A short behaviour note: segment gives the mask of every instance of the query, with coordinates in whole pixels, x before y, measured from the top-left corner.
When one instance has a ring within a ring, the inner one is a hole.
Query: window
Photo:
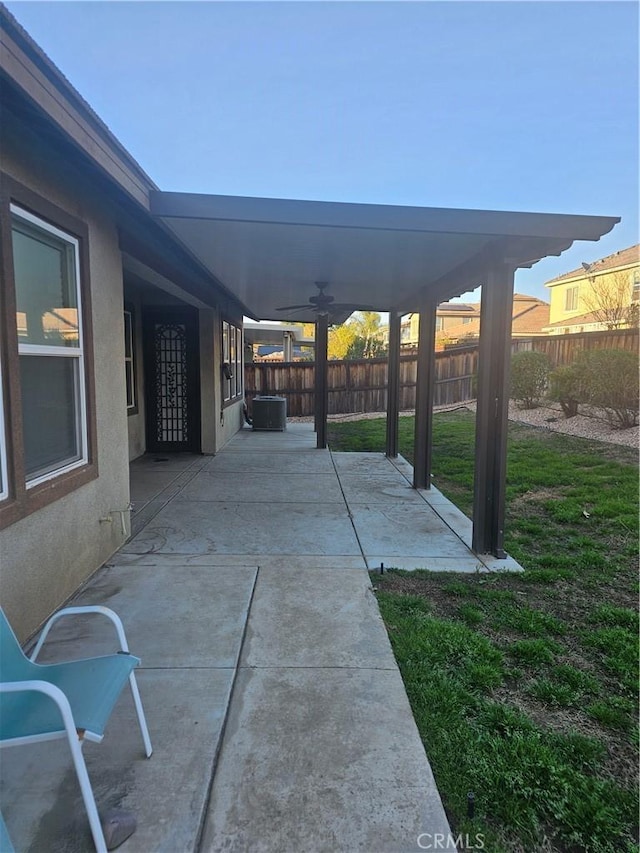
[[[136,414],[138,410],[137,405],[137,389],[135,365],[135,318],[132,310],[128,309],[124,311],[124,328],[125,362],[126,402],[128,414]]]
[[[436,316],[436,331],[442,331],[444,327],[444,318],[439,316]]]
[[[53,475],[88,462],[83,345],[80,317],[79,258],[78,240],[24,210],[11,205],[13,259],[25,468],[27,484],[32,487]]]
[[[0,357],[3,373],[0,391],[0,529],[8,526],[98,477],[95,448],[96,432],[93,383],[88,271],[88,226],[5,175],[0,173],[0,223],[4,237],[0,276]]]
[[[631,295],[632,302],[636,302],[640,301],[640,270],[635,270],[632,275],[632,297]]]
[[[462,324],[469,324],[472,322],[473,318],[471,317],[463,317],[462,320]]]
[[[222,377],[223,387],[223,402],[232,402],[243,395],[243,363],[242,356],[243,350],[242,329],[227,321],[222,322],[222,355],[224,368]]]
[[[579,289],[578,285],[573,287],[569,288],[565,291],[565,311],[574,311],[578,309],[578,299]]]
[[[244,377],[243,374],[243,333],[241,327],[236,327],[236,367],[235,371],[236,383],[236,396],[238,397],[243,396]]]

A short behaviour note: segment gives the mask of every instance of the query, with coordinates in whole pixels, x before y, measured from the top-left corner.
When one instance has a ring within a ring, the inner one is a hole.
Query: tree
[[[381,337],[380,327],[381,317],[377,312],[369,311],[359,311],[354,313],[348,322],[349,326],[355,330],[355,338],[347,353],[347,358],[370,358],[382,356],[386,354],[387,349]]]
[[[354,359],[380,357],[386,354],[387,349],[381,337],[380,326],[381,317],[378,313],[369,311],[355,312],[350,319],[344,324],[332,327],[329,331],[328,348],[328,358],[333,359]]]
[[[590,286],[583,294],[582,302],[589,312],[593,314],[595,320],[605,325],[608,330],[619,328],[628,324],[628,319],[631,297],[628,273],[620,272],[611,274],[595,275],[587,275]]]
[[[341,324],[341,325],[330,327],[328,337],[328,358],[340,360],[346,358],[348,350],[355,340],[356,335],[355,330],[351,324]]]
[[[346,359],[356,359],[382,357],[387,354],[387,349],[382,341],[377,338],[366,338],[357,334],[349,347],[346,354]]]
[[[359,311],[354,313],[348,322],[354,327],[357,336],[362,337],[367,344],[370,340],[379,338],[379,330],[381,319],[380,315],[376,312],[370,311]]]

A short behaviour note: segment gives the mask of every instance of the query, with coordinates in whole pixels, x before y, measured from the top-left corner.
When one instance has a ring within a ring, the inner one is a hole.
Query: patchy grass
[[[545,851],[549,853],[637,851],[638,683],[638,468],[636,451],[511,424],[508,457],[506,548],[525,568],[524,574],[465,574],[391,571],[383,576],[372,573],[382,613],[452,826],[457,833],[485,833],[485,848],[493,853]],[[460,412],[434,416],[434,479],[439,488],[468,515],[472,506],[474,417]],[[384,420],[329,425],[331,449],[381,451],[384,446]],[[414,419],[400,418],[400,452],[411,461]],[[467,819],[467,791],[475,791],[476,817]]]

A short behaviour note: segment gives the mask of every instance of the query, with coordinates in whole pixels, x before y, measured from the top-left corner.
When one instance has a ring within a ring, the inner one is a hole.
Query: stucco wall
[[[127,510],[129,499],[126,404],[124,370],[122,263],[114,219],[105,203],[92,196],[90,183],[49,151],[45,155],[38,141],[3,117],[1,168],[27,187],[86,223],[89,230],[89,260],[91,287],[96,405],[98,478],[0,532],[0,596],[2,604],[21,639],[25,638],[121,545],[125,538],[118,515],[112,515],[112,522],[100,522],[114,510]]]

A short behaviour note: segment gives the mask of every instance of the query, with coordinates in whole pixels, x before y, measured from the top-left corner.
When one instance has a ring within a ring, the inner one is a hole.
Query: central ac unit
[[[253,398],[252,411],[253,430],[259,430],[282,431],[286,430],[286,398],[273,396],[261,396]]]

